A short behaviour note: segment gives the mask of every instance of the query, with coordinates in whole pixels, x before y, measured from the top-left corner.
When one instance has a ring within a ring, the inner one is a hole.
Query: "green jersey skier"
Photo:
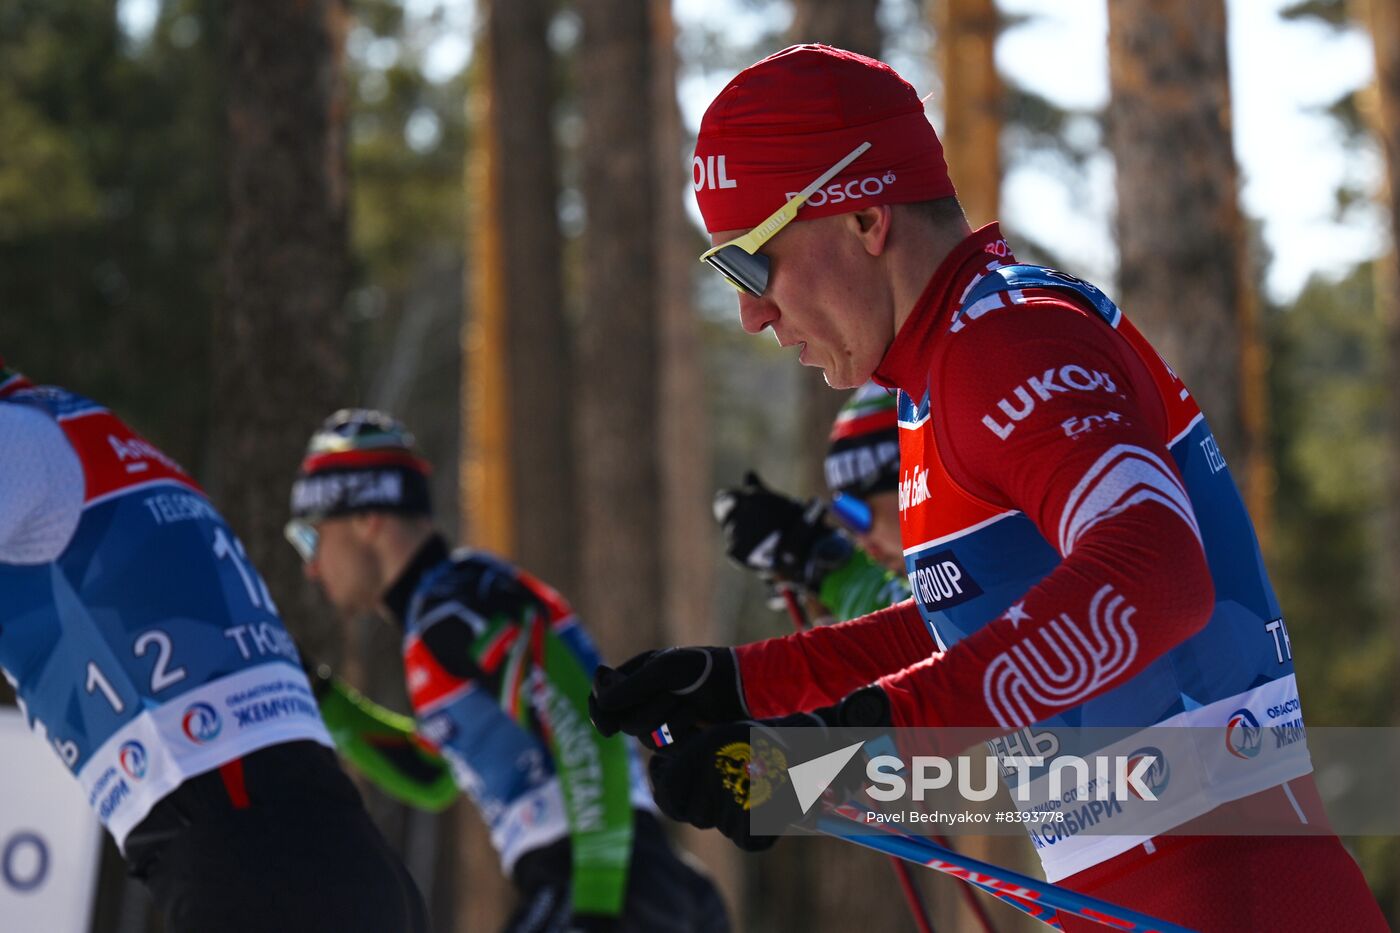
[[[518,890],[518,905],[505,930],[516,933],[608,930],[620,933],[719,933],[729,928],[724,906],[711,882],[675,854],[664,836],[636,753],[622,737],[603,738],[588,723],[587,695],[599,657],[568,603],[544,582],[494,556],[472,549],[451,550],[433,524],[428,492],[428,464],[414,451],[412,438],[399,422],[377,411],[347,410],[332,415],[313,436],[293,489],[287,537],[303,557],[307,574],[336,609],[349,615],[373,611],[401,627],[407,692],[415,713],[416,736],[405,740],[408,722],[391,719],[332,682],[321,700],[352,723],[343,750],[390,791],[431,808],[448,800],[441,777],[407,780],[404,765],[429,775],[435,760],[416,751],[423,744],[444,759],[456,784],[471,796],[488,825],[504,871]]]

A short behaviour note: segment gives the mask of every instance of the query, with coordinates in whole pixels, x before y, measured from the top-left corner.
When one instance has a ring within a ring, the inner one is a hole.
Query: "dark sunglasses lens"
[[[856,497],[844,494],[837,494],[834,498],[832,504],[832,511],[835,517],[849,530],[858,535],[867,534],[870,530],[873,522],[871,510],[867,503]]]
[[[724,246],[706,258],[706,262],[717,270],[732,283],[756,297],[761,296],[766,288],[769,274],[769,261],[767,256],[751,254],[736,246]]]

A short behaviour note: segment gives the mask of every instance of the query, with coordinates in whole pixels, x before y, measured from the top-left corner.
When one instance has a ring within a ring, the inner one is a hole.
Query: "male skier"
[[[782,590],[795,590],[815,622],[845,621],[910,597],[903,571],[897,504],[899,468],[895,394],[874,383],[867,383],[854,393],[841,408],[832,427],[824,471],[832,502],[829,509],[814,500],[804,504],[767,487],[755,473],[749,472],[740,486],[720,490],[714,498],[714,511],[723,533],[726,552],[736,563],[758,574]]]
[[[846,726],[968,726],[1007,749],[1066,739],[1079,727],[1191,726],[1200,785],[1190,793],[1166,788],[1159,812],[1168,824],[1147,832],[1136,823],[1032,834],[1049,881],[1201,930],[1385,930],[1385,922],[1356,865],[1334,835],[1224,836],[1188,832],[1199,821],[1262,813],[1278,825],[1325,826],[1300,728],[1286,750],[1256,758],[1259,725],[1268,710],[1298,708],[1291,649],[1242,501],[1196,403],[1174,373],[1102,292],[1071,276],[1017,263],[995,224],[972,232],[965,221],[936,136],[915,90],[884,63],[826,46],[796,46],[740,72],[709,106],[700,126],[692,181],[714,246],[702,258],[739,290],[740,321],[751,334],[770,329],[782,346],[801,346],[800,363],[822,367],[832,387],[854,387],[869,379],[899,390],[901,537],[914,600],[848,622],[732,649],[682,649],[645,656],[595,679],[595,721],[604,733],[730,722],[689,735],[651,767],[662,811],[720,829],[744,846],[772,843],[749,833],[747,804],[716,780],[709,760],[748,731],[739,721],[795,714]]]
[[[304,559],[306,573],[338,611],[347,614],[377,613],[402,629],[406,685],[421,737],[445,758],[459,783],[482,811],[505,873],[517,889],[519,903],[506,928],[509,933],[561,933],[575,930],[626,933],[722,933],[729,928],[725,908],[712,883],[676,856],[665,837],[634,749],[620,738],[603,739],[589,725],[586,701],[598,654],[561,594],[528,573],[480,550],[451,550],[433,523],[428,487],[429,466],[414,450],[412,437],[397,421],[375,410],[345,410],[332,415],[313,435],[292,492],[288,538]]]
[[[61,388],[35,385],[0,361],[0,660],[27,720],[77,778],[135,875],[146,883],[171,930],[204,933],[286,930],[377,933],[427,930],[422,897],[370,820],[355,789],[340,770],[296,651],[264,584],[229,526],[186,472],[103,406]]]

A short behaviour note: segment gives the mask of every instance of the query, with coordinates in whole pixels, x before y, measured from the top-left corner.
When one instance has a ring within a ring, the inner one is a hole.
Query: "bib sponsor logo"
[[[982,595],[983,591],[967,572],[950,549],[917,558],[908,576],[913,593],[922,608],[930,612],[943,611]]]
[[[222,722],[216,710],[209,703],[197,702],[188,707],[182,719],[182,728],[187,738],[195,744],[205,744],[217,738],[222,728]]]
[[[1301,717],[1279,725],[1270,726],[1275,742],[1274,749],[1282,748],[1304,740],[1306,734]]]
[[[1115,411],[1108,411],[1102,414],[1093,414],[1082,417],[1075,416],[1060,422],[1066,436],[1076,440],[1081,435],[1110,425],[1127,424],[1121,414]]]
[[[319,719],[319,712],[309,690],[305,686],[289,681],[279,681],[260,685],[231,696],[226,700],[239,732],[275,720],[303,718]]]
[[[1212,433],[1198,443],[1212,475],[1220,472],[1226,468],[1226,462]]]
[[[1282,665],[1286,660],[1291,661],[1291,642],[1283,619],[1279,618],[1271,621],[1264,626],[1265,632],[1272,636],[1273,644],[1276,654],[1277,662]]]
[[[849,200],[857,200],[869,197],[877,197],[896,182],[897,176],[892,172],[887,172],[881,175],[868,176],[846,182],[834,182],[817,191],[806,201],[806,205],[812,207],[820,207],[827,204],[839,204]],[[799,192],[785,192],[785,198],[792,199]]]
[[[112,434],[108,434],[107,441],[113,452],[128,474],[140,473],[149,470],[151,465],[150,461],[155,461],[172,470],[179,470],[178,465],[162,452],[140,437],[132,436],[124,439]]]
[[[147,773],[149,761],[145,748],[140,742],[133,740],[125,743],[120,747],[118,754],[118,760],[123,771],[134,780],[142,780]]]
[[[926,468],[915,467],[911,474],[908,470],[904,472],[898,487],[898,505],[900,513],[919,505],[931,498],[928,486],[929,472]]]
[[[1018,423],[1029,417],[1040,402],[1047,401],[1058,395],[1074,392],[1082,393],[1102,391],[1117,395],[1119,391],[1110,374],[1100,371],[1090,370],[1075,363],[1061,367],[1048,369],[1038,376],[1033,376],[1015,388],[1010,397],[999,399],[995,411],[983,416],[982,423],[1000,439],[1005,440],[1013,433]]]
[[[717,156],[712,154],[704,158],[696,155],[693,159],[693,186],[695,191],[736,188],[738,184],[737,180],[727,177],[726,156],[722,154]]]
[[[1225,743],[1230,754],[1241,759],[1253,759],[1261,752],[1261,731],[1259,722],[1248,709],[1240,709],[1232,713],[1227,723],[1225,731]]]
[[[444,711],[432,715],[420,721],[421,736],[432,746],[439,749],[449,744],[458,734],[457,726],[448,713]]]

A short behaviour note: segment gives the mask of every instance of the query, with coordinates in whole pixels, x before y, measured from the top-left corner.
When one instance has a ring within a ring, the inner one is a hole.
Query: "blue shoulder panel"
[[[1121,318],[1121,312],[1109,297],[1095,286],[1076,277],[1050,268],[1026,264],[1015,264],[1000,267],[987,273],[966,298],[954,319],[960,317],[965,309],[982,299],[996,293],[1025,288],[1052,288],[1073,292],[1088,302],[1106,323],[1116,328]]]

